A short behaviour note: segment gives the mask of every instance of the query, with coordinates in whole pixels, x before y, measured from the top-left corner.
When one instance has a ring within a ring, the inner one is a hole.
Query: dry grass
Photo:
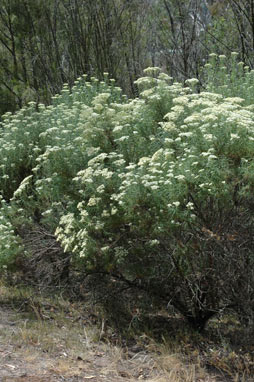
[[[233,338],[242,336],[237,332],[241,329],[235,319],[226,318],[212,322],[206,336],[202,336],[188,331],[180,326],[174,334],[169,332],[166,340],[161,334],[161,340],[155,339],[152,329],[146,330],[146,334],[138,336],[132,332],[131,339],[118,337],[113,328],[107,327],[104,320],[96,319],[96,312],[88,305],[84,303],[72,303],[60,295],[52,297],[36,294],[32,289],[8,287],[1,282],[0,287],[0,309],[1,305],[5,316],[0,323],[0,336],[3,352],[11,348],[17,362],[23,363],[28,375],[39,371],[43,375],[65,376],[67,378],[89,376],[99,381],[114,382],[144,380],[151,382],[206,382],[219,381],[248,382],[253,381],[254,360],[251,351],[233,348]]]

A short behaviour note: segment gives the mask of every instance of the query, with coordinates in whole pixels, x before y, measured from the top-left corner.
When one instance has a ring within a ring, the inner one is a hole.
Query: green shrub
[[[221,94],[226,97],[239,97],[243,98],[243,103],[245,106],[249,105],[253,105],[254,76],[254,70],[250,70],[248,66],[244,66],[244,62],[239,62],[237,52],[231,52],[231,59],[229,59],[224,55],[218,55],[214,53],[210,54],[208,63],[204,66],[203,71],[205,83],[204,84],[204,88],[209,91]]]
[[[15,233],[15,228],[12,223],[12,219],[11,219],[13,212],[11,207],[7,205],[7,204],[1,197],[0,216],[0,269],[6,269],[7,267],[15,269],[15,263],[16,257],[20,254],[24,252],[24,248],[21,240]]]
[[[206,91],[197,92],[197,79],[189,79],[184,85],[177,83],[156,68],[148,68],[145,77],[139,79],[140,97],[128,100],[109,80],[100,83],[95,79],[90,83],[81,78],[70,92],[66,87],[60,96],[55,97],[52,106],[46,108],[39,104],[39,113],[32,105],[13,116],[6,115],[0,139],[4,143],[0,151],[2,175],[0,188],[9,205],[21,213],[18,222],[12,217],[17,233],[22,233],[20,227],[28,222],[41,225],[55,235],[65,252],[71,255],[71,264],[85,273],[97,273],[120,281],[129,287],[142,290],[156,306],[167,308],[171,305],[184,315],[194,328],[202,330],[210,317],[228,307],[236,309],[243,303],[244,285],[248,284],[246,315],[252,315],[253,286],[254,278],[252,273],[254,224],[253,219],[253,199],[254,115],[250,101],[250,89],[245,87],[240,94],[235,93],[241,78],[231,69],[231,78],[221,92],[222,73],[218,71],[217,85],[212,88],[210,76]],[[252,76],[247,72],[241,75],[244,81]]]

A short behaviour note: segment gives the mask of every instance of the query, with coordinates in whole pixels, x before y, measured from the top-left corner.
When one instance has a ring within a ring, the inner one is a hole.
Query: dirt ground
[[[31,330],[26,329],[26,319],[20,317],[13,311],[8,308],[0,308],[0,382],[82,382],[86,381],[101,382],[105,381],[109,382],[142,380],[159,377],[159,372],[155,370],[155,363],[152,357],[139,349],[129,349],[127,354],[122,352],[119,348],[110,346],[99,342],[95,345],[91,344],[87,345],[88,339],[84,337],[84,349],[81,349],[80,345],[75,349],[66,348],[65,344],[60,340],[54,348],[49,351],[45,350],[45,345],[41,346],[39,336],[31,335]],[[62,328],[63,332],[68,329]],[[56,334],[52,333],[52,337]]]
[[[115,345],[107,337],[103,338],[103,328],[78,320],[74,313],[50,315],[51,309],[47,308],[43,314],[34,309],[35,314],[29,316],[8,305],[0,305],[0,382],[124,382],[140,381],[155,382],[215,382],[242,381],[241,379],[225,378],[221,374],[209,371],[203,368],[198,360],[194,362],[190,360],[186,363],[181,356],[181,354],[173,353],[169,349],[161,347],[159,353],[157,348],[152,349],[150,345],[146,346],[135,342],[129,346]],[[253,379],[246,379],[246,381],[253,381]]]

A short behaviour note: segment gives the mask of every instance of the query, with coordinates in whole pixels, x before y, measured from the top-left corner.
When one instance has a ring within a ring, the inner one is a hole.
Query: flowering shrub
[[[254,76],[254,70],[250,70],[248,66],[245,66],[243,62],[239,62],[237,58],[239,53],[233,51],[231,54],[231,60],[227,60],[226,55],[218,55],[214,53],[210,54],[209,62],[205,65],[203,70],[206,90],[221,94],[226,97],[242,97],[244,106],[253,105]]]
[[[132,287],[144,291],[161,307],[172,305],[197,329],[201,330],[209,318],[226,307],[240,307],[244,282],[248,283],[248,308],[246,314],[252,314],[253,286],[254,278],[251,269],[253,258],[253,199],[254,115],[246,89],[237,97],[211,88],[211,80],[204,91],[197,92],[197,79],[190,79],[183,86],[156,68],[148,68],[144,77],[137,80],[141,97],[129,100],[107,79],[101,83],[94,79],[90,82],[80,78],[71,92],[65,88],[60,96],[55,97],[51,107],[39,106],[39,113],[33,104],[13,116],[6,115],[1,136],[2,144],[0,151],[2,177],[0,187],[4,197],[12,208],[19,210],[20,218],[17,227],[33,220],[54,232],[64,251],[71,254],[72,264],[87,272],[99,272],[120,279]],[[246,72],[244,79],[251,75]]]
[[[3,269],[7,268],[7,264],[10,268],[14,265],[16,256],[25,251],[22,245],[22,241],[15,234],[15,228],[12,224],[11,219],[12,212],[11,209],[1,197],[0,220],[0,254],[1,252],[0,261],[0,267]]]

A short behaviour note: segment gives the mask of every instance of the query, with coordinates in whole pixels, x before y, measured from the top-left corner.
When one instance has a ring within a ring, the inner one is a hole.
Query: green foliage
[[[238,52],[232,52],[229,59],[224,55],[218,55],[214,53],[210,54],[208,63],[203,67],[203,74],[205,78],[205,88],[210,91],[218,93],[226,97],[238,97],[242,98],[242,104],[246,106],[249,105],[249,106],[253,105],[254,74],[254,71],[252,70],[242,62],[238,60]]]
[[[0,269],[4,269],[8,267],[11,268],[15,265],[15,260],[18,255],[24,252],[24,248],[23,248],[21,239],[15,234],[15,228],[12,223],[12,218],[13,212],[11,207],[1,198],[0,215]]]
[[[33,103],[14,115],[6,114],[2,125],[0,150],[1,174],[0,189],[8,207],[17,213],[7,217],[20,235],[12,242],[14,246],[22,237],[22,226],[35,223],[47,228],[57,239],[65,252],[71,254],[72,264],[88,273],[105,273],[147,293],[153,303],[161,307],[172,305],[197,329],[201,330],[209,318],[222,309],[239,306],[243,291],[242,280],[250,285],[245,297],[249,304],[253,300],[254,274],[245,270],[253,261],[253,196],[254,114],[250,100],[253,72],[236,72],[237,65],[233,59],[230,71],[218,70],[214,60],[207,69],[208,80],[206,91],[197,92],[198,80],[190,79],[183,85],[175,82],[157,68],[147,68],[144,76],[136,81],[141,97],[128,100],[107,76],[101,82],[93,77],[90,82],[84,77],[78,79],[71,92],[66,85],[60,95],[54,97],[52,106],[39,105],[37,112]],[[7,239],[15,233],[7,224],[3,231]],[[10,260],[16,251],[9,251]],[[8,254],[5,249],[2,256],[6,259]],[[252,308],[245,313],[251,315]]]

